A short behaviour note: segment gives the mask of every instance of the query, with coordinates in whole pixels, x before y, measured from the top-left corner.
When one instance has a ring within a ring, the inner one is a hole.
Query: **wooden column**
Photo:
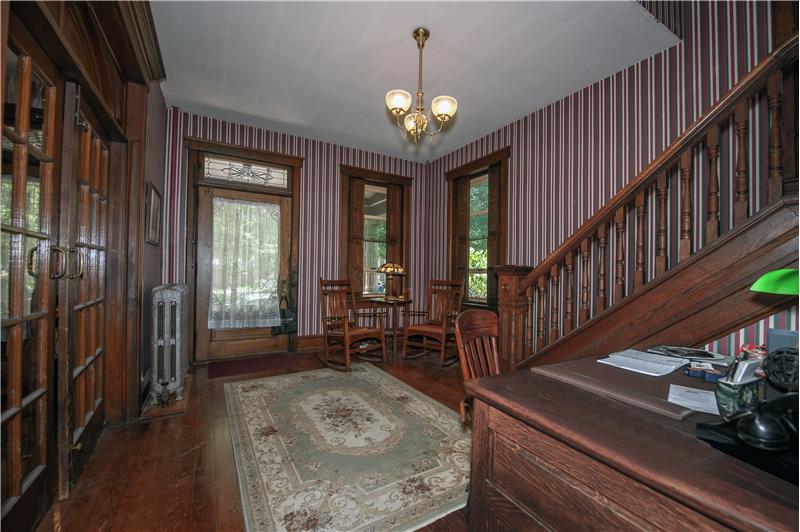
[[[748,101],[744,100],[736,107],[734,116],[737,141],[737,149],[734,210],[734,225],[737,226],[744,222],[748,216],[748,208],[749,186],[747,154],[748,110]]]
[[[625,209],[621,208],[616,211],[614,221],[616,232],[616,249],[615,272],[614,301],[614,305],[621,301],[625,293]]]
[[[581,243],[580,251],[582,267],[581,293],[580,300],[579,320],[581,325],[588,321],[590,316],[589,296],[590,272],[590,243],[589,239],[584,239]]]
[[[556,341],[559,337],[559,299],[560,295],[559,291],[560,271],[558,264],[551,267],[551,315],[550,324],[549,343]]]
[[[645,190],[640,190],[637,194],[635,199],[636,219],[636,249],[634,275],[634,291],[641,287],[644,283],[645,257]]]
[[[598,242],[598,271],[596,292],[595,301],[595,313],[598,314],[606,308],[607,301],[606,294],[606,267],[607,227],[606,223],[602,223],[598,228],[597,236]]]
[[[683,261],[691,256],[692,250],[692,176],[693,170],[692,151],[690,147],[682,153],[680,164],[681,186],[681,206],[680,229],[679,254],[679,260]]]
[[[546,326],[546,317],[545,298],[546,280],[544,275],[537,280],[538,307],[537,334],[537,341],[536,345],[538,351],[547,345]]]
[[[527,267],[501,266],[493,268],[496,272],[498,277],[498,300],[499,329],[498,348],[500,371],[507,372],[516,369],[516,364],[524,359],[529,355],[526,351],[526,327],[530,324],[528,298],[524,290],[520,295],[520,286],[526,275],[530,272],[531,268]]]
[[[769,137],[769,155],[768,200],[770,205],[775,203],[783,196],[783,173],[782,169],[783,161],[783,155],[781,125],[781,113],[782,85],[783,77],[782,72],[777,72],[769,78],[767,86],[770,124]]]
[[[709,163],[707,202],[706,231],[706,243],[710,243],[716,240],[719,235],[719,179],[718,170],[719,148],[719,130],[717,126],[712,126],[707,135],[707,152]]]
[[[667,256],[667,175],[663,172],[658,175],[656,184],[658,208],[658,218],[656,242],[655,272],[656,276],[663,274],[666,270],[668,262]]]
[[[574,252],[569,252],[565,258],[565,269],[566,273],[565,292],[565,301],[563,335],[569,333],[574,327],[573,309],[574,303],[573,297],[574,291]]]

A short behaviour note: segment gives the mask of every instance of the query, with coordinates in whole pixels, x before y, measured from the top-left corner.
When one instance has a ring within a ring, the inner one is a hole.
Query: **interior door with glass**
[[[238,189],[236,183],[223,184],[217,175],[232,176],[248,179],[253,175],[285,177],[284,170],[236,160],[204,156],[204,177],[197,191],[197,255],[195,311],[195,356],[198,361],[254,354],[287,351],[288,335],[272,336],[272,328],[281,325],[280,307],[284,306],[288,279],[291,238],[291,197],[254,191],[253,183],[244,183],[247,189]]]
[[[69,212],[62,212],[61,224],[69,227],[68,280],[60,293],[65,294],[65,305],[68,309],[69,330],[67,351],[69,358],[69,404],[61,406],[68,409],[70,480],[74,483],[85,465],[102,428],[104,419],[103,398],[104,387],[106,258],[109,170],[109,143],[100,135],[88,108],[82,107],[78,121],[73,120],[72,171],[69,180],[70,199]]]
[[[48,508],[54,471],[53,460],[55,445],[55,406],[53,350],[56,304],[53,278],[61,273],[50,273],[52,262],[54,268],[64,268],[63,256],[58,260],[58,248],[53,247],[56,238],[54,180],[57,163],[58,141],[55,122],[62,104],[63,81],[26,32],[18,39],[16,26],[10,36],[10,46],[6,51],[2,151],[0,259],[2,263],[0,283],[2,322],[2,355],[0,404],[2,428],[2,462],[0,466],[2,510],[2,527],[11,530],[30,529]]]

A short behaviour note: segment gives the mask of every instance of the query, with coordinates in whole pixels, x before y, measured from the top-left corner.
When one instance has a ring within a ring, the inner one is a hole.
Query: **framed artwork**
[[[161,228],[162,199],[161,195],[152,184],[148,182],[146,188],[145,215],[145,241],[156,246],[160,246]]]

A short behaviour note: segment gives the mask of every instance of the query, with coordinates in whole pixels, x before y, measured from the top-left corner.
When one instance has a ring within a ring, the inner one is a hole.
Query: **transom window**
[[[385,274],[377,273],[377,269],[387,261],[387,200],[388,192],[386,187],[367,184],[364,188],[364,201],[363,214],[364,218],[363,259],[363,273],[364,277],[363,288],[364,295],[375,295],[385,293]]]
[[[288,189],[288,169],[276,166],[268,166],[247,161],[205,156],[204,161],[204,175],[205,179],[211,179],[258,185],[271,188]]]

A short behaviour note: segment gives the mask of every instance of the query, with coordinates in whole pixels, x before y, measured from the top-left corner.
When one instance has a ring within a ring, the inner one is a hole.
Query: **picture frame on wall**
[[[158,191],[152,184],[148,182],[146,187],[145,206],[145,242],[160,247],[161,233],[162,197]]]

